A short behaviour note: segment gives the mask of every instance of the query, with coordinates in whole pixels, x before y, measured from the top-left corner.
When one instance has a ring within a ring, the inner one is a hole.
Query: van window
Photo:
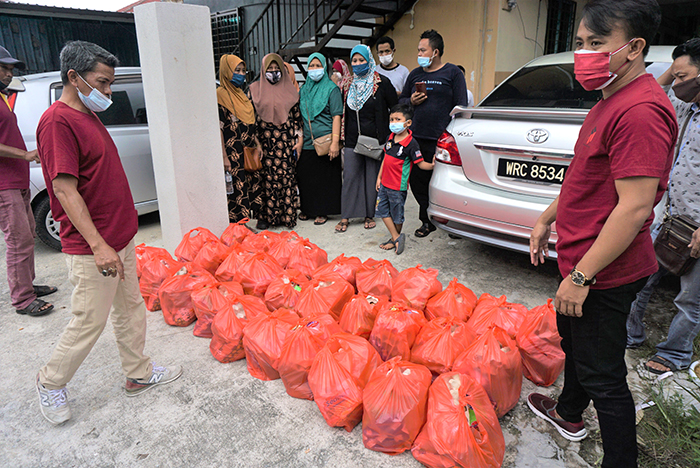
[[[147,124],[146,108],[142,82],[140,77],[118,77],[111,87],[112,93],[112,104],[105,112],[95,113],[105,126],[109,127],[113,126],[132,125],[143,125]],[[54,101],[60,98],[62,91],[62,84],[53,85],[54,93]]]

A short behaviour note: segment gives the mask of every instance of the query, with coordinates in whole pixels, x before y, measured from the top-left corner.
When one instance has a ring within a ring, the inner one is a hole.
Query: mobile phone
[[[425,93],[426,93],[426,83],[424,82],[416,82],[415,85],[416,92]]]

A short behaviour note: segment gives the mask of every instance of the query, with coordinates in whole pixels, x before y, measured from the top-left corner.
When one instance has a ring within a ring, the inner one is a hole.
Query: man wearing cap
[[[4,48],[0,46],[0,98],[5,102],[0,102],[0,228],[5,236],[7,273],[12,305],[18,314],[33,316],[45,315],[53,310],[53,306],[38,298],[55,292],[55,287],[32,285],[35,277],[34,262],[34,241],[35,223],[30,204],[29,173],[29,161],[39,162],[37,151],[27,151],[14,113],[8,99],[7,88],[12,80],[14,68],[25,69],[25,64],[15,58]]]

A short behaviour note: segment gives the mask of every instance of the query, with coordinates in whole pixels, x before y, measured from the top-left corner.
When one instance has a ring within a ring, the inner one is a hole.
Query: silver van
[[[115,69],[116,80],[112,86],[112,104],[108,110],[97,115],[106,127],[115,142],[127,176],[137,211],[141,215],[156,211],[158,207],[151,153],[145,104],[140,67],[124,67]],[[45,73],[16,77],[10,88],[19,91],[15,100],[14,109],[23,138],[29,151],[36,148],[36,128],[41,115],[60,97],[63,87],[59,72]],[[59,223],[53,220],[50,209],[49,199],[40,165],[32,163],[30,169],[31,202],[36,222],[38,237],[49,246],[57,250],[61,249],[59,234]]]

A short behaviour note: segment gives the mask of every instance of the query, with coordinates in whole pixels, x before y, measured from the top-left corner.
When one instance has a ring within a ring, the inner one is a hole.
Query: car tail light
[[[449,132],[445,131],[438,140],[436,150],[435,159],[440,162],[447,164],[461,166],[462,162],[456,142],[453,136]]]

